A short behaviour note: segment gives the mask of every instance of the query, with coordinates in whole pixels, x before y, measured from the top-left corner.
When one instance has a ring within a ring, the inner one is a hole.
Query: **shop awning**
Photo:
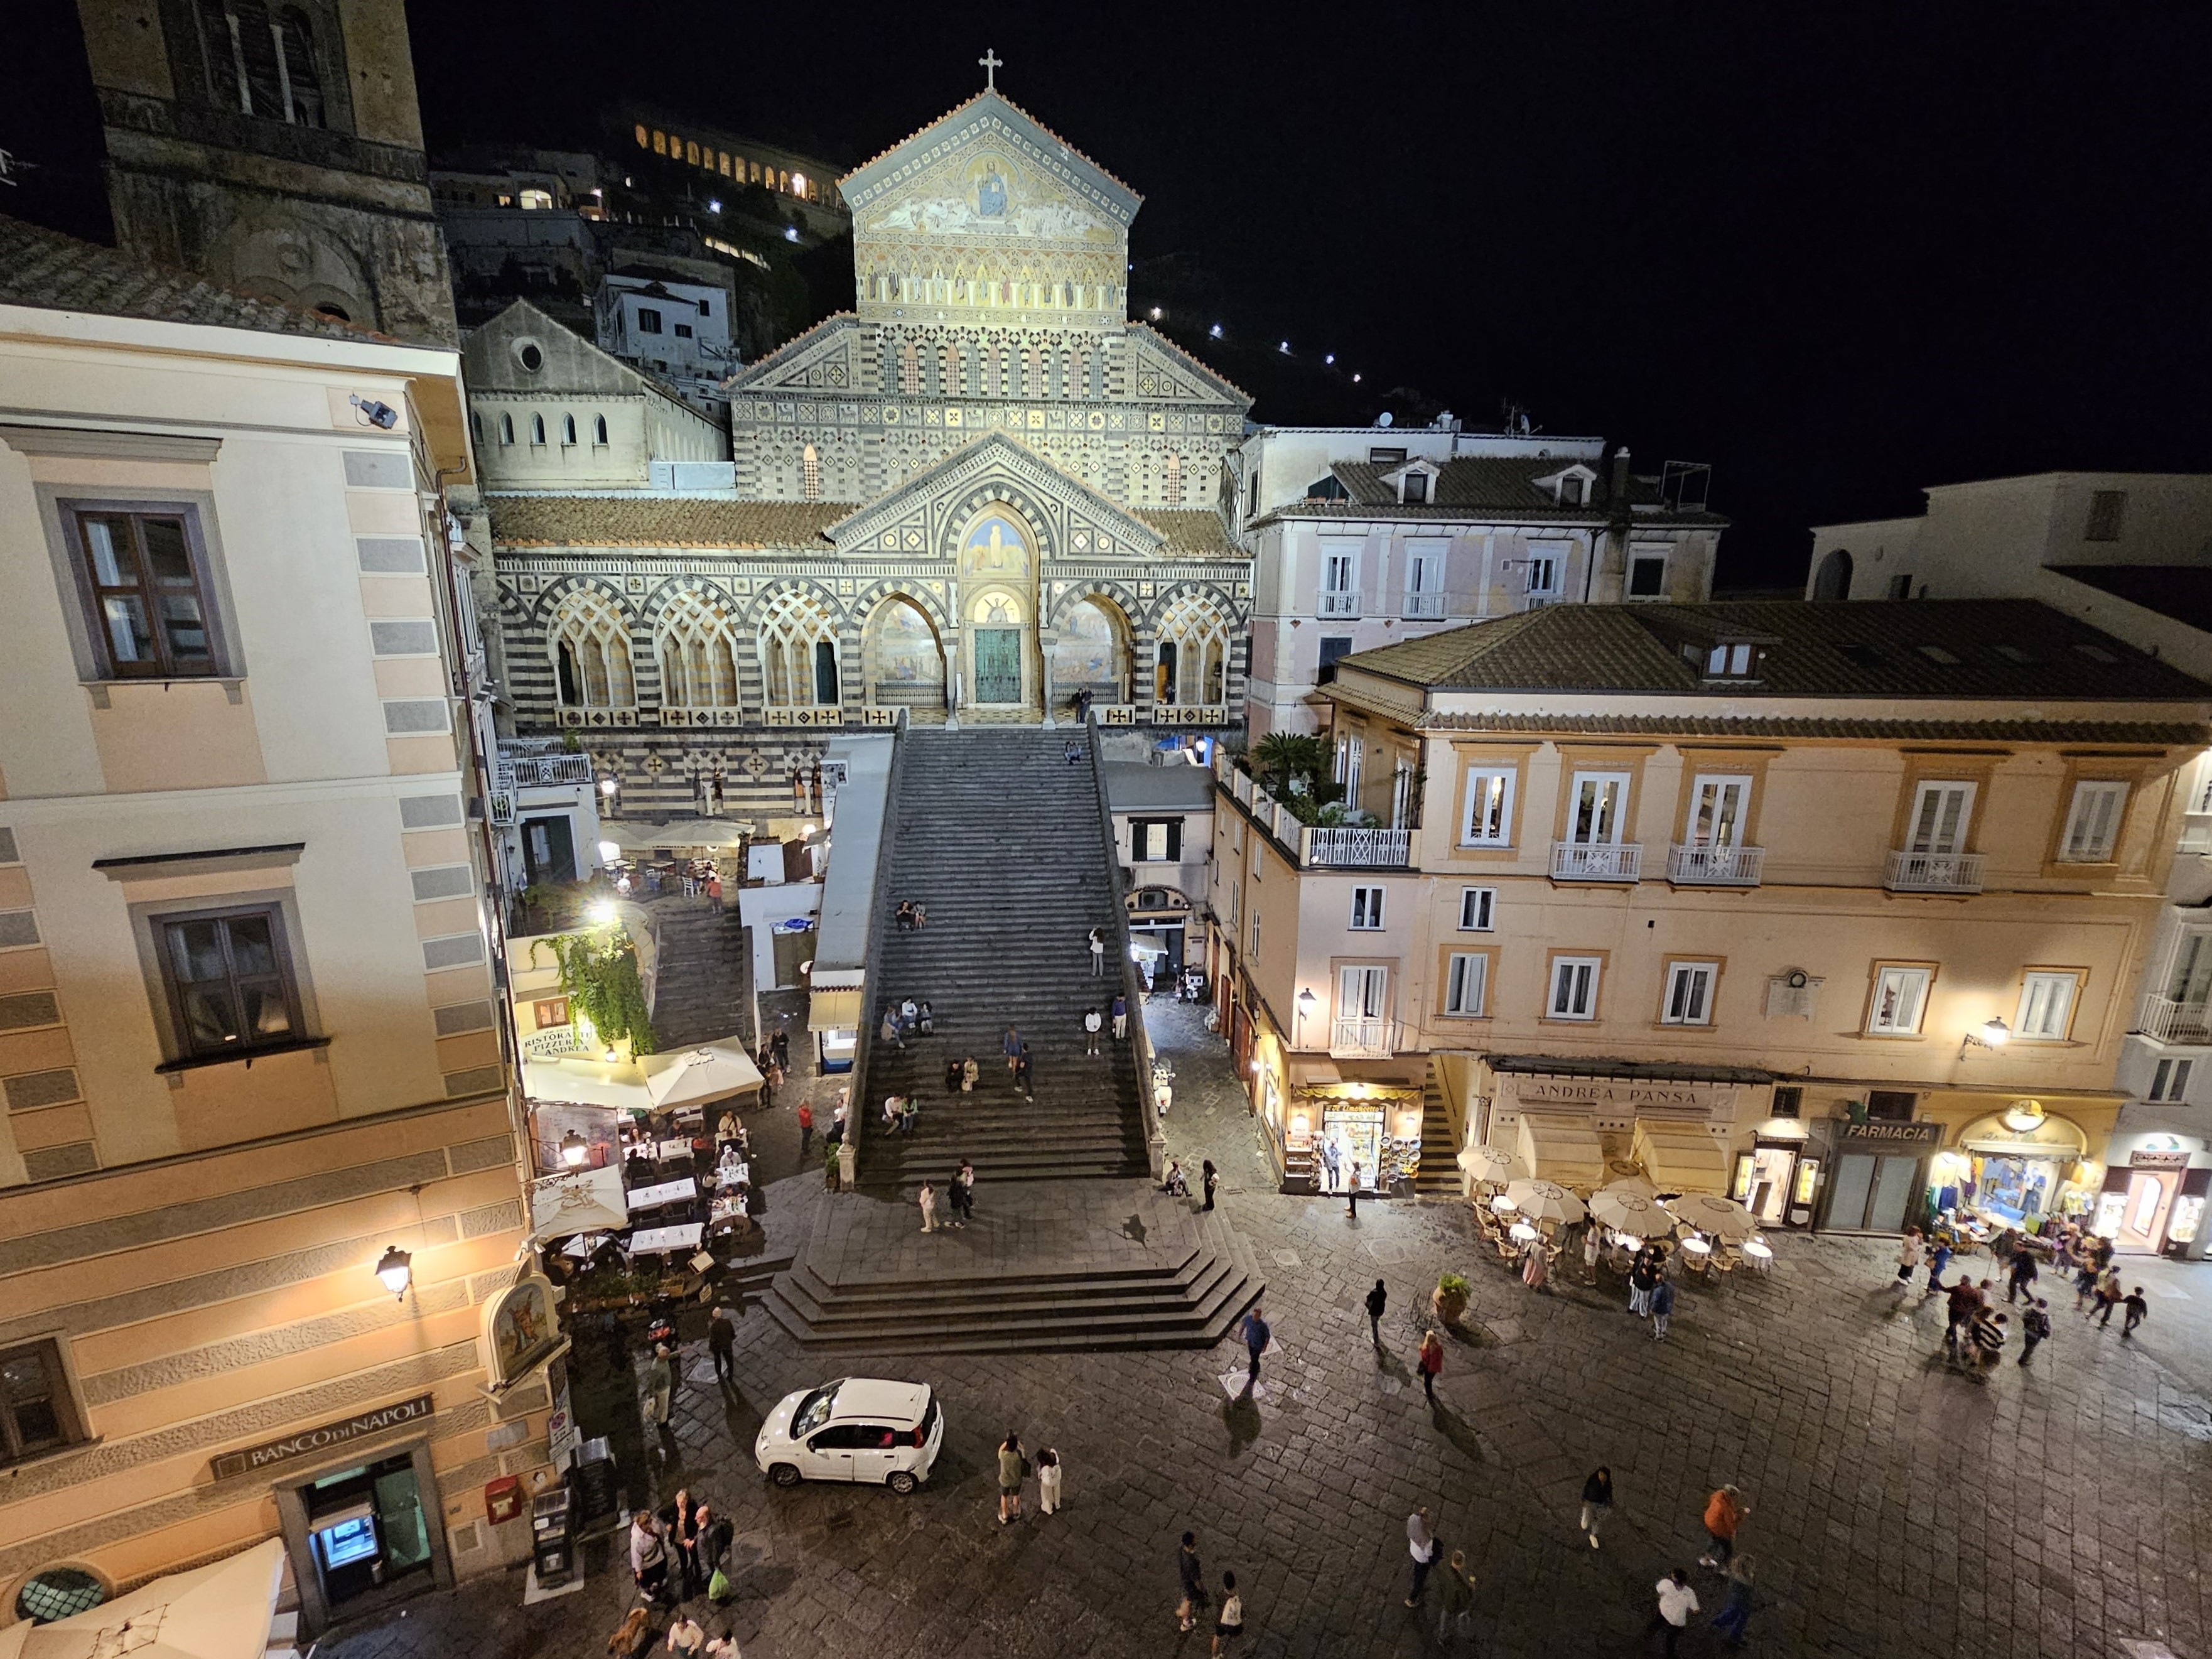
[[[526,1059],[522,1069],[525,1096],[531,1102],[580,1104],[641,1112],[653,1109],[654,1103],[645,1085],[644,1073],[634,1064],[619,1061],[611,1064],[599,1059],[565,1054],[556,1058]]]
[[[1586,1120],[1542,1114],[1524,1114],[1521,1120],[1518,1139],[1521,1158],[1534,1176],[1586,1193],[1602,1183],[1606,1174],[1603,1150],[1597,1133]]]
[[[2087,1133],[2071,1120],[2054,1113],[2045,1115],[2025,1132],[2008,1127],[2003,1114],[1993,1115],[1970,1123],[1961,1133],[1956,1145],[1961,1149],[1986,1155],[2004,1155],[2081,1160],[2088,1156]]]
[[[537,1179],[531,1183],[532,1239],[540,1242],[588,1232],[621,1230],[629,1226],[629,1212],[620,1166],[610,1165],[603,1168],[573,1170]]]
[[[863,988],[828,988],[817,985],[810,994],[808,1028],[811,1031],[858,1030],[861,1024]]]
[[[0,1659],[106,1659],[106,1656],[128,1655],[130,1659],[260,1659],[269,1644],[273,1611],[281,1584],[286,1548],[281,1540],[270,1540],[211,1565],[161,1577],[88,1612],[40,1626],[21,1622],[0,1632]]]
[[[665,1109],[706,1103],[757,1089],[764,1079],[738,1037],[732,1036],[667,1053],[647,1055],[639,1064],[647,1093],[658,1107]]]
[[[1663,1193],[1705,1193],[1725,1196],[1729,1188],[1729,1163],[1725,1149],[1716,1139],[1701,1130],[1686,1126],[1638,1118],[1631,1146],[1656,1189]]]

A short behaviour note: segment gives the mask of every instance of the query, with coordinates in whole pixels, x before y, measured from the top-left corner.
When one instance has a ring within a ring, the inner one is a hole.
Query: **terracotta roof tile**
[[[398,343],[386,335],[337,319],[220,287],[199,278],[9,217],[0,216],[0,303],[36,308],[366,342]]]
[[[761,502],[666,496],[533,495],[488,496],[495,542],[508,546],[644,547],[744,550],[775,549],[823,553],[833,550],[824,532],[855,511],[853,502]]]
[[[1440,463],[1431,499],[1425,503],[1401,503],[1388,477],[1407,463],[1337,462],[1329,471],[1348,494],[1346,499],[1311,499],[1285,503],[1254,521],[1256,526],[1280,517],[1462,519],[1479,514],[1529,522],[1606,523],[1613,514],[1609,463],[1556,457],[1461,457]],[[1632,475],[1627,493],[1630,507],[1661,509],[1632,514],[1633,525],[1725,526],[1729,521],[1720,514],[1667,510],[1659,478]],[[1535,480],[1550,478],[1577,465],[1595,474],[1588,504],[1561,503]]]
[[[1239,558],[1246,556],[1231,538],[1218,514],[1211,510],[1128,509],[1133,516],[1164,536],[1163,552]]]

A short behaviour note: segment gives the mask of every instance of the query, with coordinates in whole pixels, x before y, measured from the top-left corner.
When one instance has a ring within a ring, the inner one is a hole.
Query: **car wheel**
[[[903,1496],[910,1494],[916,1489],[919,1483],[914,1473],[905,1470],[896,1470],[888,1476],[887,1484],[891,1491]]]
[[[799,1469],[793,1465],[787,1463],[776,1463],[769,1469],[769,1477],[774,1485],[779,1487],[788,1488],[799,1485],[802,1478]]]

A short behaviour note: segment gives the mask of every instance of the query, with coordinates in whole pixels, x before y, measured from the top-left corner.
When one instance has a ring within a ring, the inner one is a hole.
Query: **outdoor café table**
[[[631,1213],[696,1199],[698,1192],[698,1182],[690,1176],[678,1180],[631,1189],[626,1194],[627,1207]]]
[[[659,1159],[664,1161],[675,1158],[687,1158],[690,1157],[693,1150],[691,1143],[687,1138],[661,1140],[657,1146],[657,1154]]]
[[[697,1249],[704,1230],[700,1223],[691,1224],[635,1231],[631,1235],[629,1247],[632,1255],[665,1253],[683,1249]]]
[[[1745,1242],[1741,1248],[1743,1257],[1751,1262],[1755,1269],[1764,1273],[1771,1265],[1773,1255],[1771,1246],[1758,1239],[1752,1239]]]
[[[1702,1272],[1711,1266],[1712,1246],[1706,1240],[1698,1237],[1691,1237],[1681,1241],[1681,1248],[1685,1254],[1686,1265],[1692,1270]]]
[[[1490,1207],[1502,1215],[1518,1211],[1517,1201],[1504,1193],[1499,1193],[1490,1199]]]
[[[1510,1230],[1510,1237],[1517,1243],[1524,1246],[1534,1243],[1539,1236],[1538,1230],[1528,1222],[1522,1220],[1515,1222]]]

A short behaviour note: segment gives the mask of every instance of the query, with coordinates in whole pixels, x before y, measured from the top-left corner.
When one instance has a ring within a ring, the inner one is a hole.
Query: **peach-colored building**
[[[1553,607],[1352,656],[1323,690],[1337,769],[1363,823],[1315,826],[1225,763],[1210,902],[1225,1027],[1252,1083],[1270,1152],[1291,1182],[1310,1177],[1325,1146],[1389,1177],[1486,1142],[1579,1186],[1638,1161],[1662,1185],[1738,1194],[1770,1222],[1893,1232],[1931,1204],[2013,1218],[2088,1207],[2118,1106],[2112,1079],[2212,707],[2212,689],[2043,605],[1981,601],[1849,607],[1772,603]]]
[[[526,1226],[483,903],[483,785],[465,699],[469,618],[441,488],[470,471],[458,359],[151,270],[118,254],[0,219],[0,639],[9,709],[0,738],[0,1623],[26,1613],[41,1588],[95,1596],[280,1535],[307,1625],[513,1559],[514,1537],[485,1523],[486,1482],[546,1465],[550,1307],[516,1278]]]

